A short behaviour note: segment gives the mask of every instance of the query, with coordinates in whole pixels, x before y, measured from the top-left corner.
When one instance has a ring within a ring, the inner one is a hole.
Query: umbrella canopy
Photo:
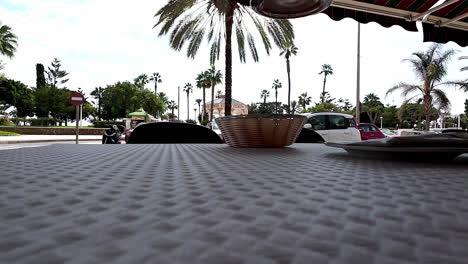
[[[138,109],[136,112],[129,113],[128,116],[129,117],[143,117],[151,119],[154,119],[154,117],[146,112],[143,108]]]
[[[468,0],[448,0],[438,5],[439,0],[334,0],[330,7],[322,12],[334,20],[340,20],[347,17],[352,18],[361,23],[375,22],[385,27],[390,27],[394,25],[398,25],[409,31],[417,31],[416,22],[423,21],[424,39],[425,42],[432,41],[432,42],[445,43],[449,41],[453,41],[463,47],[468,45]]]

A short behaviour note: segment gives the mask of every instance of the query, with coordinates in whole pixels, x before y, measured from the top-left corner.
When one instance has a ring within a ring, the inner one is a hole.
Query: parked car
[[[138,123],[134,128],[132,128],[125,130],[124,134],[125,136],[125,142],[128,143],[128,138],[129,140],[130,135],[134,130],[137,127],[143,124],[146,124],[146,122],[142,122]]]
[[[368,123],[360,123],[358,126],[360,132],[361,138],[364,142],[364,140],[379,139],[387,137],[379,130],[379,129],[376,125]]]
[[[356,122],[353,116],[345,114],[339,113],[331,113],[326,112],[322,113],[313,113],[303,114],[307,117],[307,121],[303,128],[311,129],[318,133],[323,139],[326,142],[352,142],[361,141],[361,136],[359,131],[356,126]]]
[[[381,128],[380,131],[387,137],[398,137],[398,133],[389,129],[383,128]]]
[[[221,131],[216,123],[216,122],[212,121],[214,122],[209,122],[207,125],[207,127],[214,131],[223,141],[223,137]]]

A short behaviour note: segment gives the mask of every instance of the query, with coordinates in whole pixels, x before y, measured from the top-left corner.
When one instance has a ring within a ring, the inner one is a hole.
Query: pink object
[[[379,130],[379,129],[376,125],[368,123],[360,123],[358,126],[361,136],[361,140],[379,139],[387,137]]]

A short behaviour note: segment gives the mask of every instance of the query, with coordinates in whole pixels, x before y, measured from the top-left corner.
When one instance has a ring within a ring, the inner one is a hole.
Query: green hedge
[[[0,126],[9,126],[14,125],[7,116],[0,116]]]
[[[27,120],[30,122],[31,126],[39,126],[43,127],[54,126],[60,121],[52,118],[42,117],[41,118],[31,119]]]
[[[94,127],[97,128],[107,128],[112,125],[120,125],[124,126],[126,125],[124,121],[92,121]]]

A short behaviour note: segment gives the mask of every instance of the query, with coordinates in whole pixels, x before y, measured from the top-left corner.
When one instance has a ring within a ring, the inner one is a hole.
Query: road
[[[62,142],[53,142],[33,143],[28,143],[8,144],[0,144],[0,151],[5,150],[18,149],[22,148],[26,148],[41,147],[50,145],[55,144],[75,144],[75,142],[71,141],[64,141]],[[101,141],[83,141],[79,143],[82,144],[102,144]]]

